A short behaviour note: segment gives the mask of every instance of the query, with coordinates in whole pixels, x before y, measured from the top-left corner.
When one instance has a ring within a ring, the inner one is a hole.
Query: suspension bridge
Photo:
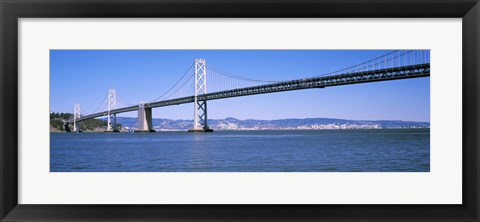
[[[224,71],[212,65],[207,66],[205,59],[197,59],[174,85],[159,97],[149,102],[142,102],[138,104],[131,104],[118,95],[115,89],[110,89],[97,110],[90,114],[82,114],[80,104],[75,104],[73,116],[64,125],[67,132],[80,132],[81,121],[106,116],[107,118],[107,131],[117,131],[116,115],[125,112],[138,111],[137,132],[154,132],[152,121],[152,109],[162,107],[190,103],[194,104],[194,112],[193,128],[188,132],[212,132],[208,125],[207,118],[207,101],[227,98],[305,89],[320,88],[362,83],[424,77],[430,76],[430,50],[395,50],[378,57],[335,71],[311,77],[291,80],[262,80],[247,78]],[[208,73],[208,92],[207,89],[207,71]],[[73,124],[73,130],[69,126]]]

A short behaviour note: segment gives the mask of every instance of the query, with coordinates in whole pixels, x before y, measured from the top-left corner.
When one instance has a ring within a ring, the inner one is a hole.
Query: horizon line
[[[355,119],[332,118],[330,117],[317,117],[297,118],[293,118],[273,119],[256,119],[250,118],[244,119],[240,119],[233,117],[227,117],[222,119],[214,118],[208,120],[217,120],[234,119],[243,121],[248,120],[256,120],[267,121],[286,120],[290,119],[294,120],[315,119],[332,119],[336,120],[357,121],[392,121],[411,122],[415,122],[430,123],[430,121],[426,121],[408,120],[383,119],[375,120]],[[193,121],[193,119],[172,119],[168,118],[152,117],[152,119],[159,119],[178,120]],[[138,117],[120,117],[122,116],[116,118],[129,118],[138,119]],[[106,119],[108,117],[98,117],[101,119],[105,118]]]

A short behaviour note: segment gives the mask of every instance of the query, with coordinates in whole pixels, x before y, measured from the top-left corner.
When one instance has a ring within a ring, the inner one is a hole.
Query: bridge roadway
[[[424,77],[430,76],[430,63],[422,64],[390,68],[359,72],[309,78],[299,79],[262,85],[209,93],[198,96],[198,100],[212,100],[243,96],[278,92],[294,90],[298,90],[312,88],[323,88],[333,86],[381,81],[402,79]],[[194,102],[194,96],[188,96],[179,98],[148,103],[143,104],[145,108],[153,108],[190,103]],[[110,112],[116,114],[138,110],[138,105],[111,110]],[[76,120],[80,121],[108,115],[107,111],[84,116]]]

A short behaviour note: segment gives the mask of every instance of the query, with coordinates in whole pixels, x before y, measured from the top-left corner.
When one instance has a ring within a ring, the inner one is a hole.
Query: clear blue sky
[[[109,89],[115,89],[118,95],[128,102],[136,104],[142,101],[148,102],[160,96],[173,85],[187,70],[196,58],[205,58],[207,66],[212,65],[223,70],[248,78],[270,80],[284,80],[311,77],[354,65],[389,52],[380,50],[50,50],[50,109],[55,112],[73,112],[74,103],[81,103],[82,113],[89,113],[97,109]],[[244,119],[317,118],[315,117],[363,120],[393,120],[430,121],[430,77],[330,87],[322,89],[311,89],[216,100],[208,102],[208,114],[210,119],[231,117]],[[193,119],[193,103],[154,109],[153,118]],[[136,111],[117,115],[122,116],[136,117]]]

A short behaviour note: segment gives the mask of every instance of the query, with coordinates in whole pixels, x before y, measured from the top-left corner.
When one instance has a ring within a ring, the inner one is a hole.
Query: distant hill
[[[286,119],[272,120],[256,120],[252,119],[240,120],[232,117],[224,119],[212,119],[208,120],[209,127],[215,130],[249,130],[302,129],[310,129],[314,130],[329,129],[370,129],[393,128],[429,128],[431,123],[427,122],[402,121],[392,120],[382,120],[376,121],[352,120],[325,118]],[[159,130],[186,130],[193,127],[193,120],[176,120],[157,118],[152,119],[154,129]],[[126,129],[135,129],[137,126],[137,118],[127,117],[117,117],[117,122],[122,124]]]

